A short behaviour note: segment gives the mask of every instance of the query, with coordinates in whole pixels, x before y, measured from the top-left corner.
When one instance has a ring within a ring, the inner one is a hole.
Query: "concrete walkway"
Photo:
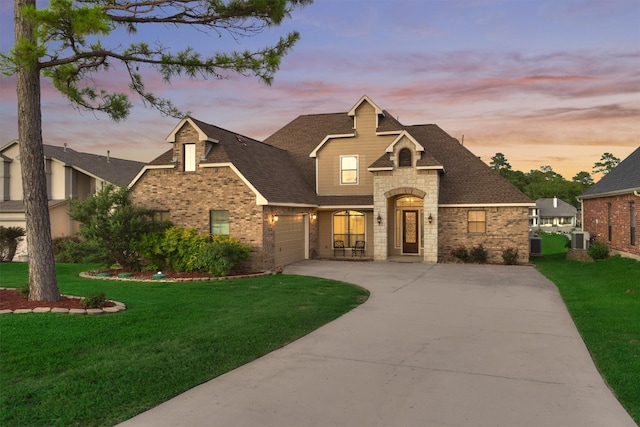
[[[637,426],[602,381],[555,287],[532,267],[446,264],[362,263],[327,261],[305,261],[285,268],[285,273],[325,277],[357,284],[371,291],[371,299],[348,314],[283,348],[191,390],[122,424],[128,426],[468,426],[602,427]]]

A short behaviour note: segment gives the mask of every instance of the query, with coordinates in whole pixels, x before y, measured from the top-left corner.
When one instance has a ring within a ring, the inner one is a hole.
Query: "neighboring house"
[[[104,156],[78,152],[72,149],[44,144],[44,159],[52,238],[74,235],[79,226],[68,217],[68,199],[84,198],[100,190],[107,182],[122,187],[126,186],[141,169],[145,163]],[[0,149],[0,225],[6,227],[13,226],[26,227],[23,196],[21,166],[18,141],[14,140]],[[26,241],[22,240],[16,256],[26,255]]]
[[[640,213],[638,213],[638,207],[640,200],[640,146],[600,180],[579,196],[582,206],[582,222],[583,230],[589,232],[591,236],[607,244],[614,253],[640,258],[640,242],[636,232],[640,224]]]
[[[569,232],[577,226],[576,222],[577,216],[577,209],[573,206],[555,197],[553,198],[543,198],[536,200],[536,207],[531,209],[530,214],[530,227],[532,231],[539,229],[547,231]]]
[[[404,126],[364,95],[347,113],[301,115],[262,142],[188,117],[179,122],[166,139],[173,147],[145,167],[130,184],[133,199],[146,207],[162,213],[177,225],[196,228],[199,232],[230,235],[252,246],[251,267],[269,270],[304,259],[362,256],[379,261],[400,257],[418,261],[434,262],[452,260],[451,249],[459,245],[472,246],[483,244],[493,261],[501,261],[501,247],[519,247],[521,260],[528,260],[528,209],[535,205],[531,200],[436,125]]]

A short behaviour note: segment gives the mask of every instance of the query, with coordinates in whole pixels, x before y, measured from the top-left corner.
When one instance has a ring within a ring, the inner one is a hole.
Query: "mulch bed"
[[[32,309],[42,307],[58,308],[77,309],[83,309],[85,308],[79,299],[62,296],[59,302],[53,302],[31,301],[26,298],[16,289],[0,289],[0,310]],[[104,307],[112,307],[116,305],[112,302],[107,301]]]

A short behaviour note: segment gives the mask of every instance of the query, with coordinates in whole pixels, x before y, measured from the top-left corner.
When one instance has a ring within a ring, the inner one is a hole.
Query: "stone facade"
[[[612,251],[630,255],[634,257],[640,257],[640,238],[637,233],[640,228],[640,198],[630,193],[621,195],[588,199],[583,199],[583,229],[590,233],[590,237],[595,238],[608,245]],[[631,241],[631,209],[632,205],[635,211],[635,245]],[[611,235],[608,234],[610,225]]]
[[[488,262],[502,262],[502,248],[513,247],[518,249],[519,262],[524,263],[528,262],[529,254],[528,215],[528,207],[515,207],[487,206],[485,207],[439,207],[439,213],[438,232],[439,236],[438,257],[438,262],[450,262],[455,260],[450,251],[457,246],[464,246],[468,249],[481,243],[488,252]],[[468,214],[470,210],[477,211],[481,210],[486,212],[486,233],[469,233]]]

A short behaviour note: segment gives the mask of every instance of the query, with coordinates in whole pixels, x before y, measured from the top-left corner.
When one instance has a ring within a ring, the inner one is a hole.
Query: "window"
[[[365,216],[362,212],[347,210],[336,212],[333,217],[333,228],[334,242],[337,240],[342,240],[345,244],[346,247],[355,247],[355,242],[359,240],[364,242],[365,238]]]
[[[153,221],[161,223],[162,222],[168,221],[170,220],[170,216],[169,211],[153,211]]]
[[[340,156],[341,178],[341,184],[358,184],[358,157],[354,155],[349,156]]]
[[[468,231],[471,233],[482,233],[486,232],[486,211],[468,211]]]
[[[399,157],[398,166],[401,167],[411,167],[412,165],[412,159],[411,150],[407,148],[404,148],[400,150],[398,157]]]
[[[607,221],[608,237],[608,241],[611,242],[612,240],[612,207],[611,203],[607,203]]]
[[[192,143],[188,144],[184,144],[184,172],[192,172],[196,170],[196,145]]]
[[[635,206],[635,202],[629,202],[630,222],[630,245],[636,245],[636,223]]]
[[[229,210],[210,210],[210,231],[212,235],[229,235]]]

